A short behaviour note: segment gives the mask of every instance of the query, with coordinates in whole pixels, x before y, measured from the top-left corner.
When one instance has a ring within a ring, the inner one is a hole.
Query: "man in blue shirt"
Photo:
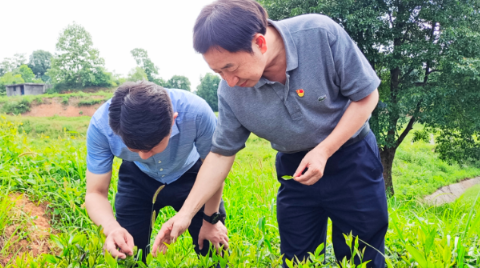
[[[157,189],[161,186],[165,186],[158,196],[154,208],[157,215],[159,210],[166,206],[171,206],[177,211],[181,208],[195,181],[202,162],[210,150],[212,137],[216,123],[215,114],[204,100],[187,91],[174,89],[165,89],[152,82],[125,83],[117,89],[113,98],[101,106],[92,117],[87,133],[87,182],[86,207],[90,217],[96,224],[103,226],[106,237],[105,248],[115,257],[123,258],[132,254],[134,245],[143,250],[144,257],[148,254],[151,234],[152,200]],[[207,255],[209,247],[208,241],[212,242],[217,248],[221,245],[228,247],[227,230],[224,225],[225,211],[221,197],[223,188],[217,191],[205,205],[205,214],[202,208],[192,220],[189,230],[197,253]],[[123,159],[119,172],[118,191],[115,198],[116,219],[108,199],[108,191],[110,183],[114,156]]]
[[[203,8],[194,27],[194,48],[201,53],[211,69],[220,74],[223,79],[218,88],[219,119],[213,138],[211,151],[202,167],[202,171],[192,191],[181,210],[162,227],[153,246],[153,251],[170,237],[174,238],[187,227],[190,219],[203,204],[222,184],[231,167],[236,153],[244,147],[250,133],[269,140],[273,148],[278,151],[275,164],[280,185],[277,198],[277,217],[281,243],[280,248],[284,258],[301,260],[308,257],[321,243],[325,243],[328,218],[332,220],[332,240],[337,261],[352,257],[343,235],[352,233],[367,244],[360,242],[360,249],[365,248],[363,261],[370,261],[365,267],[385,267],[385,261],[383,256],[385,236],[388,226],[388,214],[382,166],[375,137],[369,127],[368,120],[378,101],[379,79],[367,60],[347,33],[336,23],[328,17],[317,14],[304,15],[279,21],[268,20],[267,12],[254,0],[218,0]],[[283,180],[284,175],[293,176],[292,180]]]

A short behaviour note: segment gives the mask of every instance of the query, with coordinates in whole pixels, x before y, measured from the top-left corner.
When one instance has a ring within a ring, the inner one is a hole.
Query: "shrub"
[[[18,101],[12,101],[8,102],[3,105],[2,110],[3,113],[12,114],[21,114],[30,111],[30,101],[26,99],[22,99]]]

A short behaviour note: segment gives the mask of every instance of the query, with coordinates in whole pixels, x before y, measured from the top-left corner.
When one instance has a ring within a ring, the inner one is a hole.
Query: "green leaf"
[[[406,247],[408,252],[412,255],[416,262],[418,262],[419,266],[423,268],[426,268],[428,264],[426,259],[424,258],[422,253],[418,250],[412,246],[407,244]]]
[[[294,177],[289,175],[285,175],[281,177],[282,179],[287,180],[293,179]]]

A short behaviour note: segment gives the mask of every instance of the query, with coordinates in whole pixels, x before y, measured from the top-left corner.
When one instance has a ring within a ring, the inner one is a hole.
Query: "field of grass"
[[[25,131],[25,118],[15,117],[1,117],[0,123],[0,198],[0,228],[4,228],[12,220],[9,211],[12,205],[5,196],[13,192],[25,193],[32,201],[47,201],[52,225],[58,232],[50,238],[52,247],[58,249],[50,254],[33,257],[29,254],[21,255],[8,250],[9,237],[4,236],[3,229],[0,230],[0,260],[6,256],[14,256],[4,267],[133,267],[135,260],[117,261],[110,256],[102,253],[103,237],[98,229],[90,220],[84,208],[86,156],[84,133],[88,118],[46,118],[31,123],[32,129],[50,122],[48,139],[46,133]],[[431,207],[421,203],[421,197],[434,191],[439,187],[466,178],[480,175],[480,167],[449,165],[441,161],[433,152],[433,145],[421,142],[411,144],[408,137],[399,149],[394,165],[394,173],[396,196],[389,200],[390,227],[386,237],[386,256],[393,267],[480,267],[480,202],[472,193],[467,202],[460,201],[438,207]],[[142,261],[152,267],[209,267],[214,263],[231,267],[278,267],[281,262],[275,200],[279,184],[276,180],[274,165],[275,153],[266,141],[252,135],[247,142],[247,148],[239,153],[232,170],[227,179],[224,194],[231,249],[222,256],[215,255],[211,258],[197,258],[191,245],[191,238],[187,235],[182,236],[177,243],[171,245],[167,254]],[[336,267],[331,244],[328,240],[325,255],[314,254],[311,262],[301,267]],[[163,209],[157,219],[154,235],[158,230],[161,224],[175,213],[172,209]],[[109,193],[110,201],[115,198],[117,173],[120,162],[117,158],[114,162],[114,174]],[[78,133],[73,137],[63,129],[67,123]],[[341,267],[356,267],[346,263]]]

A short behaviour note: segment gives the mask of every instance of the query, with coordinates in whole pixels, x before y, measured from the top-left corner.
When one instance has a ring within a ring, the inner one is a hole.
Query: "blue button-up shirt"
[[[121,138],[113,132],[109,125],[109,108],[111,100],[107,101],[96,111],[91,120],[87,133],[87,169],[94,174],[104,174],[111,171],[114,156],[128,161],[132,161],[147,175],[163,183],[170,183],[176,180],[195,164],[199,158],[204,159],[210,150],[212,137],[216,124],[216,117],[212,110],[204,100],[197,96],[184,90],[167,89],[172,102],[173,111],[179,113],[172,128],[169,144],[165,150],[145,160],[141,159],[138,154],[130,151],[123,142]]]

